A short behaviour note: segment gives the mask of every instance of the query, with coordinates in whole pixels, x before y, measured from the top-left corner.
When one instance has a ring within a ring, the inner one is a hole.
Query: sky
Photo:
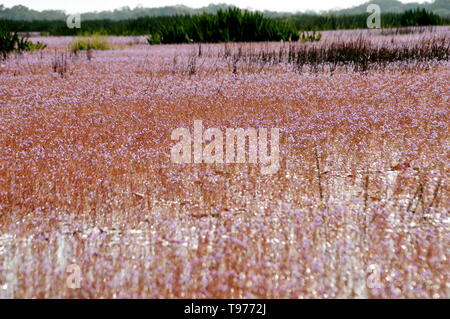
[[[313,10],[315,11],[328,10],[339,8],[347,8],[367,2],[367,0],[276,0],[67,0],[63,1],[59,0],[0,0],[0,4],[4,4],[7,8],[19,4],[37,10],[54,9],[63,10],[67,13],[79,13],[91,11],[113,10],[125,6],[132,8],[141,5],[144,7],[157,7],[180,4],[195,8],[206,6],[211,3],[224,3],[233,4],[239,7],[261,10],[282,11],[300,11]],[[401,2],[425,2],[422,0],[401,0]]]

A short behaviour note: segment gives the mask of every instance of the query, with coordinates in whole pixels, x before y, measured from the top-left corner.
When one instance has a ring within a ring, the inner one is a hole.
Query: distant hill
[[[220,9],[226,9],[234,6],[223,3],[211,4],[205,7],[195,9],[183,5],[169,6],[154,8],[137,7],[133,9],[125,7],[111,11],[91,12],[82,14],[82,20],[99,20],[108,19],[117,21],[137,18],[142,17],[150,17],[200,14],[204,12],[209,13],[215,13]],[[355,7],[339,10],[332,10],[320,13],[325,15],[330,14],[345,15],[366,13],[367,6],[372,3],[380,5],[381,11],[398,13],[419,7],[427,10],[444,17],[450,17],[450,0],[435,0],[431,2],[421,3],[403,3],[397,0],[371,0],[366,3]],[[0,19],[33,21],[31,20],[65,20],[67,16],[66,12],[58,10],[52,10],[38,11],[19,5],[7,9],[4,5],[0,5]],[[263,11],[264,15],[271,17],[287,17],[296,13],[283,12]]]
[[[426,10],[445,17],[450,17],[450,0],[437,0],[430,2],[420,3],[416,2],[408,3],[403,3],[397,0],[371,0],[363,4],[351,8],[333,11],[329,11],[326,13],[347,14],[347,15],[354,14],[358,14],[365,13],[369,4],[377,4],[381,7],[381,12],[387,12],[400,13],[409,10],[417,8],[425,8]]]
[[[14,6],[11,8],[7,8],[2,4],[0,4],[0,19],[17,20],[23,20],[27,21],[36,20],[61,20],[65,19],[66,15],[64,11],[55,10],[51,10],[39,11],[33,10],[21,5]]]
[[[99,20],[108,19],[117,21],[122,20],[133,19],[141,17],[171,16],[178,15],[189,15],[205,13],[215,13],[221,9],[227,9],[235,6],[224,4],[211,4],[205,7],[195,9],[182,5],[169,6],[154,8],[149,8],[137,7],[133,9],[125,7],[111,11],[91,12],[81,14],[83,20]],[[65,20],[68,14],[63,11],[55,10],[36,11],[21,5],[14,6],[10,8],[6,8],[4,5],[0,5],[0,19],[17,20],[24,20],[28,21],[37,20]]]
[[[101,19],[120,20],[132,19],[142,17],[172,16],[177,15],[183,15],[190,14],[188,15],[207,13],[213,14],[221,9],[224,10],[235,6],[224,4],[210,4],[210,5],[196,9],[184,5],[166,6],[165,7],[149,8],[137,7],[133,9],[126,7],[112,11],[103,11],[96,13],[86,13],[82,14],[82,19],[87,20],[97,20]]]

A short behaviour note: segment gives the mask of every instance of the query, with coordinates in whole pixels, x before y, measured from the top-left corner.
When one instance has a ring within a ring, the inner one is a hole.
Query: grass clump
[[[154,33],[156,34],[150,34],[147,38],[147,40],[148,44],[152,45],[161,44],[162,42],[162,38],[160,34],[158,33]]]
[[[317,35],[315,30],[311,33],[307,32],[302,32],[301,37],[301,41],[304,42],[316,42],[321,40],[322,34],[319,32]]]
[[[84,51],[97,50],[109,50],[111,47],[107,41],[106,37],[98,35],[94,35],[92,36],[80,36],[76,39],[70,43],[69,47],[72,52]]]

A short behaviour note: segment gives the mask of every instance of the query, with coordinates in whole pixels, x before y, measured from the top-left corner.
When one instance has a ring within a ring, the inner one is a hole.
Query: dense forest
[[[405,3],[397,0],[371,0],[367,2],[357,6],[345,9],[338,10],[333,13],[343,15],[354,14],[358,14],[365,13],[369,4],[376,4],[380,6],[381,12],[388,13],[401,13],[405,11],[412,10],[417,8],[424,9],[435,14],[445,17],[450,17],[450,0],[429,0],[421,3],[417,2],[409,2]]]
[[[270,18],[259,12],[252,12],[235,8],[229,8],[225,10],[220,10],[215,14],[183,15],[156,17],[144,17],[133,19],[117,21],[109,20],[96,20],[82,21],[82,29],[68,28],[65,21],[32,21],[0,20],[0,29],[21,32],[39,32],[51,35],[103,34],[108,35],[149,35],[151,44],[166,43],[210,42],[251,41],[261,41],[298,40],[300,31],[366,28],[366,23],[369,13],[353,15],[318,15],[308,14],[294,15],[286,17]],[[407,10],[402,13],[385,13],[381,15],[381,26],[385,28],[409,26],[440,25],[449,24],[449,19],[438,16],[423,9]]]
[[[303,14],[295,15],[284,18],[285,21],[293,25],[300,30],[327,30],[367,28],[367,19],[370,13],[360,13],[362,14],[340,15],[333,14],[329,15],[315,15]],[[441,25],[449,24],[450,19],[442,17],[422,9],[417,8],[400,13],[393,13],[391,12],[381,13],[381,28],[394,28],[412,26]]]

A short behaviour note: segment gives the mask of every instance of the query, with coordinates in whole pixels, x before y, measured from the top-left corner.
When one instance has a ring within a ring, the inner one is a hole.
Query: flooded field
[[[302,65],[290,59],[290,43],[255,43],[164,45],[150,46],[141,38],[108,38],[111,50],[70,52],[71,38],[37,38],[49,45],[44,51],[14,55],[0,63],[0,298],[427,298],[449,298],[450,285],[448,276],[450,251],[449,184],[449,92],[450,66],[448,58],[371,64],[363,72],[345,64]],[[176,143],[170,136],[176,128],[188,128],[192,135],[195,121],[202,121],[204,128],[256,128],[279,128],[279,168],[272,174],[261,174],[260,163],[173,163],[170,150]],[[361,37],[373,48],[418,45],[438,39],[449,46],[448,26],[406,35],[387,35],[372,31],[325,32],[319,44],[294,43],[296,50]]]

